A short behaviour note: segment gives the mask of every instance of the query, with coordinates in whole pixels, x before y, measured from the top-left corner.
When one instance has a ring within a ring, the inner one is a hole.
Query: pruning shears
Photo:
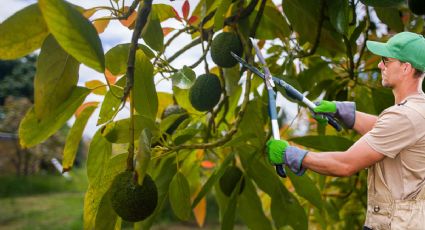
[[[271,121],[272,130],[273,138],[276,140],[280,140],[279,126],[277,119],[276,98],[276,94],[274,90],[275,83],[280,86],[284,88],[287,94],[291,97],[303,103],[312,110],[316,107],[316,105],[295,88],[281,79],[272,76],[263,56],[262,55],[260,50],[255,42],[251,42],[256,52],[256,56],[257,56],[262,66],[264,73],[263,73],[255,67],[249,64],[240,57],[232,52],[231,53],[232,56],[245,67],[247,68],[255,74],[263,79],[268,93],[268,106],[269,114]],[[343,129],[341,127],[332,115],[328,114],[324,114],[329,124],[334,127],[337,131],[341,131]],[[286,176],[286,172],[284,167],[284,163],[279,165],[275,165],[277,174],[285,179]]]

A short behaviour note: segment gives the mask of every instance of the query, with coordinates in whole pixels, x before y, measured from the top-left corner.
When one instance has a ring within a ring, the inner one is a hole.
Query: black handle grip
[[[337,130],[338,132],[342,130],[342,128],[332,115],[329,114],[325,114],[325,115],[327,119],[329,124]]]
[[[276,166],[276,171],[279,176],[283,178],[286,178],[286,172],[284,168],[284,165],[282,164],[280,165],[276,165],[275,168]]]

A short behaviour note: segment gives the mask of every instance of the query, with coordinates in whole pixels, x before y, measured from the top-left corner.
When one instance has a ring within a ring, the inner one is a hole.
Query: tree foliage
[[[279,229],[286,226],[295,229],[321,228],[360,229],[363,224],[366,186],[365,175],[363,171],[350,178],[326,177],[310,172],[300,178],[289,173],[289,179],[280,179],[265,159],[264,147],[271,134],[267,109],[267,94],[260,79],[239,66],[228,68],[219,68],[209,60],[211,41],[221,32],[235,32],[244,46],[244,59],[250,64],[259,66],[255,59],[250,38],[260,46],[273,75],[286,81],[307,95],[312,101],[320,97],[329,100],[354,100],[361,111],[377,114],[394,102],[390,91],[381,87],[377,65],[380,60],[365,49],[366,40],[387,40],[394,32],[407,31],[423,33],[424,18],[411,13],[404,1],[386,0],[387,4],[377,4],[377,0],[360,1],[354,0],[286,0],[281,2],[268,0],[230,1],[199,0],[195,6],[184,0],[180,14],[169,4],[153,4],[153,0],[133,1],[130,6],[119,0],[109,1],[111,5],[102,5],[88,10],[61,0],[40,0],[35,4],[28,6],[0,24],[0,59],[15,59],[41,48],[35,82],[35,105],[29,110],[20,126],[21,145],[28,147],[37,145],[53,134],[73,115],[77,119],[66,140],[75,143],[81,138],[83,127],[95,108],[99,108],[98,128],[90,146],[87,165],[87,171],[90,184],[86,195],[84,209],[84,226],[88,229],[115,229],[122,224],[105,197],[114,176],[124,169],[135,170],[141,178],[147,173],[152,175],[158,188],[158,207],[148,219],[135,224],[136,229],[150,228],[167,203],[171,203],[175,216],[184,220],[190,219],[189,206],[198,225],[204,224],[206,210],[205,197],[212,193],[220,210],[219,220],[223,229],[231,229],[237,220],[241,220],[251,229]],[[312,121],[304,105],[298,105],[299,119],[309,126],[303,137],[295,137],[302,125],[291,126],[289,120],[282,126],[281,136],[295,144],[318,150],[345,150],[359,137],[349,129],[338,133],[330,128],[321,126]],[[219,75],[222,86],[221,98],[217,106],[207,112],[196,111],[189,102],[189,90],[195,80],[193,68],[204,65],[204,72]],[[104,50],[98,34],[103,32],[110,22],[117,20],[133,32],[128,44],[117,44],[108,51]],[[242,169],[245,186],[241,194],[237,188],[230,196],[225,196],[218,187],[220,176],[232,165]],[[177,104],[190,115],[171,134],[165,132],[179,116],[172,116],[161,119],[162,110],[171,104]],[[87,82],[82,86],[77,86],[78,72],[81,63],[103,74],[105,78]],[[185,51],[192,48],[200,49],[201,53],[195,62],[177,66],[175,60],[188,60]],[[172,94],[157,91],[155,80],[160,78],[172,84]],[[76,148],[67,147],[64,153],[68,171],[72,166]],[[88,94],[104,95],[100,103],[84,102]],[[129,110],[128,118],[117,119],[116,114],[127,106]],[[277,105],[281,115],[287,113],[289,102]],[[186,44],[178,44],[178,38],[184,35],[191,37]],[[162,26],[168,20],[178,22],[175,28]],[[107,17],[95,16],[98,11],[106,11],[111,15]],[[24,34],[21,24],[29,29]],[[286,97],[286,93],[280,89],[279,93]]]

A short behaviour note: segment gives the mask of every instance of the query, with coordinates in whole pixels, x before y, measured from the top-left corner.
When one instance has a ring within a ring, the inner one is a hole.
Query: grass
[[[59,230],[72,229],[82,229],[83,202],[84,198],[84,193],[56,193],[58,194],[36,195],[24,197],[18,197],[4,198],[0,199],[0,230],[13,230],[18,229],[22,230],[53,229]]]

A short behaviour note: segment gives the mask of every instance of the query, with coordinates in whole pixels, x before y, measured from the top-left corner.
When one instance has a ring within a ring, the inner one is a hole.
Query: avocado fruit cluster
[[[243,47],[241,42],[239,38],[236,33],[230,32],[222,32],[215,37],[212,42],[211,47],[211,57],[214,63],[221,67],[225,68],[229,68],[234,66],[237,64],[237,60],[232,56],[230,52],[232,52],[239,56],[243,55]]]
[[[220,81],[217,75],[209,73],[203,74],[197,77],[189,92],[189,99],[192,105],[196,110],[201,111],[210,111],[216,106],[220,99],[222,89]]]
[[[227,168],[226,169],[224,173],[220,178],[219,181],[219,185],[221,190],[225,195],[229,197],[232,193],[236,187],[239,181],[242,180],[241,183],[240,187],[239,194],[242,193],[245,185],[245,180],[243,177],[243,173],[238,167],[234,166],[231,166]]]
[[[411,12],[412,12],[417,15],[424,15],[425,13],[425,1],[423,0],[408,0],[408,6]]]
[[[132,171],[125,171],[118,174],[114,179],[109,190],[112,207],[117,214],[119,216],[124,220],[130,222],[136,222],[144,220],[153,213],[157,205],[158,199],[158,192],[155,183],[149,175],[145,175],[142,186],[141,184],[140,186],[134,178]]]

